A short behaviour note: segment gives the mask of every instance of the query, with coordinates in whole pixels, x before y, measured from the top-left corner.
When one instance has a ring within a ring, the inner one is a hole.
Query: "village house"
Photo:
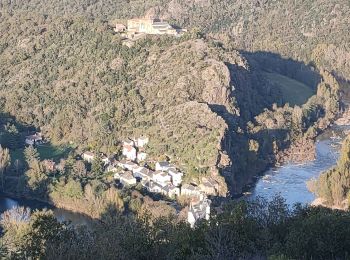
[[[121,174],[120,172],[115,172],[113,177],[114,177],[115,180],[120,180]]]
[[[136,185],[137,182],[135,177],[133,176],[132,172],[128,171],[121,173],[120,176],[120,182],[125,186],[129,186]]]
[[[218,185],[218,183],[214,180],[210,178],[204,178],[203,177],[202,182],[199,186],[200,190],[204,192],[205,194],[210,195],[217,195]]]
[[[170,183],[171,183],[171,177],[168,173],[161,171],[155,171],[153,174],[153,181],[158,183],[164,187],[165,186]]]
[[[168,163],[170,162],[164,161],[162,162],[157,162],[155,166],[155,170],[158,171],[166,171],[170,168],[173,167]]]
[[[154,193],[158,193],[165,194],[166,192],[163,187],[159,184],[152,181],[142,181],[141,183],[149,192]]]
[[[137,159],[140,163],[140,161],[145,161],[147,157],[147,154],[143,152],[139,152],[137,155]]]
[[[181,195],[184,196],[188,196],[192,197],[197,196],[197,197],[201,196],[201,193],[199,188],[193,185],[189,184],[184,184],[183,186],[182,184],[181,191]]]
[[[118,166],[117,168],[115,164],[111,164],[109,165],[108,165],[105,171],[107,172],[111,172],[115,173],[119,171]]]
[[[44,160],[43,163],[44,168],[49,172],[54,172],[56,169],[56,165],[54,161],[52,160]]]
[[[180,189],[172,184],[170,184],[164,187],[165,192],[166,190],[166,195],[171,198],[173,198],[180,195]]]
[[[136,141],[136,143],[137,147],[141,148],[145,147],[148,143],[149,142],[149,138],[147,137],[139,137]]]
[[[28,145],[34,145],[41,144],[43,142],[43,138],[41,133],[35,133],[35,134],[27,136],[26,135],[25,142]]]
[[[145,173],[149,170],[142,166],[136,166],[138,167],[134,167],[132,170],[134,177],[138,178],[142,178],[141,173],[141,172]]]
[[[198,220],[202,219],[209,220],[210,216],[210,208],[211,202],[209,199],[205,198],[201,200],[200,200],[197,202],[192,202],[190,205],[188,213],[188,221],[190,224],[192,228],[193,228]]]
[[[125,139],[123,142],[123,146],[134,146],[135,144],[133,140],[129,139]]]
[[[104,164],[104,166],[106,166],[110,164],[110,160],[107,156],[103,155],[102,155],[101,159]]]
[[[132,146],[128,145],[124,145],[123,148],[122,153],[128,160],[135,161],[137,157],[137,153],[136,149]]]
[[[93,161],[95,157],[94,153],[93,153],[89,151],[85,151],[82,155],[83,160],[89,162],[87,163],[92,163],[92,161]]]
[[[170,168],[168,171],[169,175],[171,176],[172,182],[174,186],[179,186],[182,182],[183,173],[180,172],[173,168]]]
[[[126,169],[125,165],[129,162],[128,161],[124,159],[121,160],[116,162],[116,165],[121,168],[124,169]]]
[[[139,174],[141,179],[146,181],[150,181],[154,178],[153,177],[154,172],[148,169],[145,168],[141,170],[137,173]]]

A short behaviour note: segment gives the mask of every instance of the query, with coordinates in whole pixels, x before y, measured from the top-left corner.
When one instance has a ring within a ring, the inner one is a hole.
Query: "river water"
[[[65,210],[57,208],[55,208],[45,203],[40,202],[32,200],[22,199],[13,199],[0,194],[0,214],[7,210],[11,209],[15,207],[28,207],[34,210],[38,209],[39,210],[45,209],[49,209],[53,211],[56,217],[59,221],[70,221],[72,224],[77,225],[77,224],[88,225],[91,220],[90,219],[90,218],[84,215]]]
[[[348,127],[338,127],[334,126],[332,129],[327,131],[317,139],[316,148],[316,158],[314,161],[303,164],[296,164],[290,163],[277,168],[273,168],[267,171],[264,176],[259,179],[251,195],[248,196],[249,199],[259,197],[270,199],[277,195],[277,194],[283,197],[290,206],[296,203],[308,204],[312,202],[316,197],[309,191],[306,185],[307,181],[313,178],[317,178],[321,173],[335,165],[340,153],[341,143],[345,136],[344,130]]]

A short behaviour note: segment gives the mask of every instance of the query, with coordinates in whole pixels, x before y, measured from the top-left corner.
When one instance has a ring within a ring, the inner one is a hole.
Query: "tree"
[[[103,173],[103,168],[104,164],[100,156],[98,155],[97,154],[92,163],[91,172],[94,175],[92,176],[98,177],[102,175]]]
[[[30,165],[32,161],[39,160],[39,154],[36,148],[32,146],[29,146],[25,148],[24,152],[24,156],[26,161],[28,165]]]
[[[4,174],[8,166],[10,165],[11,161],[9,150],[6,148],[2,148],[1,144],[0,147],[0,170],[2,186],[2,190],[4,190]]]
[[[81,179],[87,177],[87,172],[86,167],[84,162],[80,160],[79,160],[75,162],[73,166],[73,174],[79,178]]]
[[[29,187],[34,194],[39,197],[44,196],[44,197],[48,194],[46,194],[48,186],[48,177],[45,172],[45,170],[39,160],[35,160],[31,162],[29,166],[29,170],[25,173],[28,179],[27,183]]]
[[[33,213],[31,218],[30,225],[30,230],[26,236],[24,241],[22,250],[25,252],[26,258],[37,259],[42,259],[45,255],[48,244],[58,244],[62,241],[69,238],[70,232],[65,223],[60,223],[55,217],[52,211],[37,211]]]

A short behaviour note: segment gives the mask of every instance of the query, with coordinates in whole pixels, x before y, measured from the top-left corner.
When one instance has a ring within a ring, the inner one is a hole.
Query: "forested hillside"
[[[90,1],[86,0],[66,1],[60,1],[52,0],[44,3],[38,0],[30,1],[3,1],[0,7],[16,11],[36,12],[52,15],[76,14],[107,20],[131,18],[148,13],[158,15],[167,19],[172,19],[176,24],[190,28],[198,28],[204,32],[212,34],[222,39],[227,44],[235,48],[253,51],[267,51],[281,54],[286,57],[303,61],[307,63],[313,63],[330,71],[334,71],[339,76],[348,79],[350,70],[349,57],[350,53],[348,29],[350,13],[350,3],[345,0],[328,1],[320,0],[305,1],[301,0],[293,1],[275,1],[263,0],[235,1],[225,0],[221,1],[209,0],[161,0],[143,1],[139,0],[123,1]]]
[[[261,2],[230,3],[226,1],[215,2],[205,1],[146,1],[113,2],[91,1],[51,1],[45,4],[41,1],[2,2],[0,14],[0,80],[1,90],[0,95],[3,112],[13,115],[19,124],[39,128],[56,144],[71,144],[82,149],[98,150],[110,154],[118,151],[119,142],[126,137],[144,134],[150,136],[149,152],[152,159],[167,156],[195,180],[201,174],[217,174],[217,169],[223,174],[232,191],[236,193],[256,174],[277,161],[276,153],[289,147],[295,141],[303,138],[312,139],[322,129],[330,123],[340,109],[339,96],[339,86],[332,74],[322,68],[337,72],[339,67],[330,68],[323,62],[313,59],[315,44],[306,42],[307,46],[293,50],[298,45],[294,40],[279,46],[274,38],[281,30],[270,28],[267,22],[277,26],[284,26],[276,20],[264,18],[274,10],[279,16],[289,3]],[[131,48],[125,47],[110,26],[115,20],[138,16],[146,13],[160,15],[188,28],[190,32],[181,38],[161,37],[148,37],[139,41]],[[290,9],[302,17],[302,3],[294,2]],[[281,39],[302,40],[294,36],[297,32],[290,30],[291,36],[280,35]],[[340,62],[339,75],[346,72],[346,62]],[[258,47],[245,36],[267,45]],[[241,31],[234,30],[242,18],[244,22]],[[327,4],[318,17],[324,16],[331,4]],[[254,30],[266,38],[258,40]],[[213,40],[210,36],[214,36],[222,41]],[[282,56],[270,52],[281,52]],[[332,30],[328,37],[334,37]],[[315,65],[308,66],[302,61]]]

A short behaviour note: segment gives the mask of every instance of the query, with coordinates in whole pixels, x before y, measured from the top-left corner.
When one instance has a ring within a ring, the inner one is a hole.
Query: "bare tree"
[[[1,144],[0,146],[0,170],[2,186],[2,191],[4,188],[4,174],[6,170],[6,169],[10,164],[11,160],[9,150],[6,148],[2,148]]]

